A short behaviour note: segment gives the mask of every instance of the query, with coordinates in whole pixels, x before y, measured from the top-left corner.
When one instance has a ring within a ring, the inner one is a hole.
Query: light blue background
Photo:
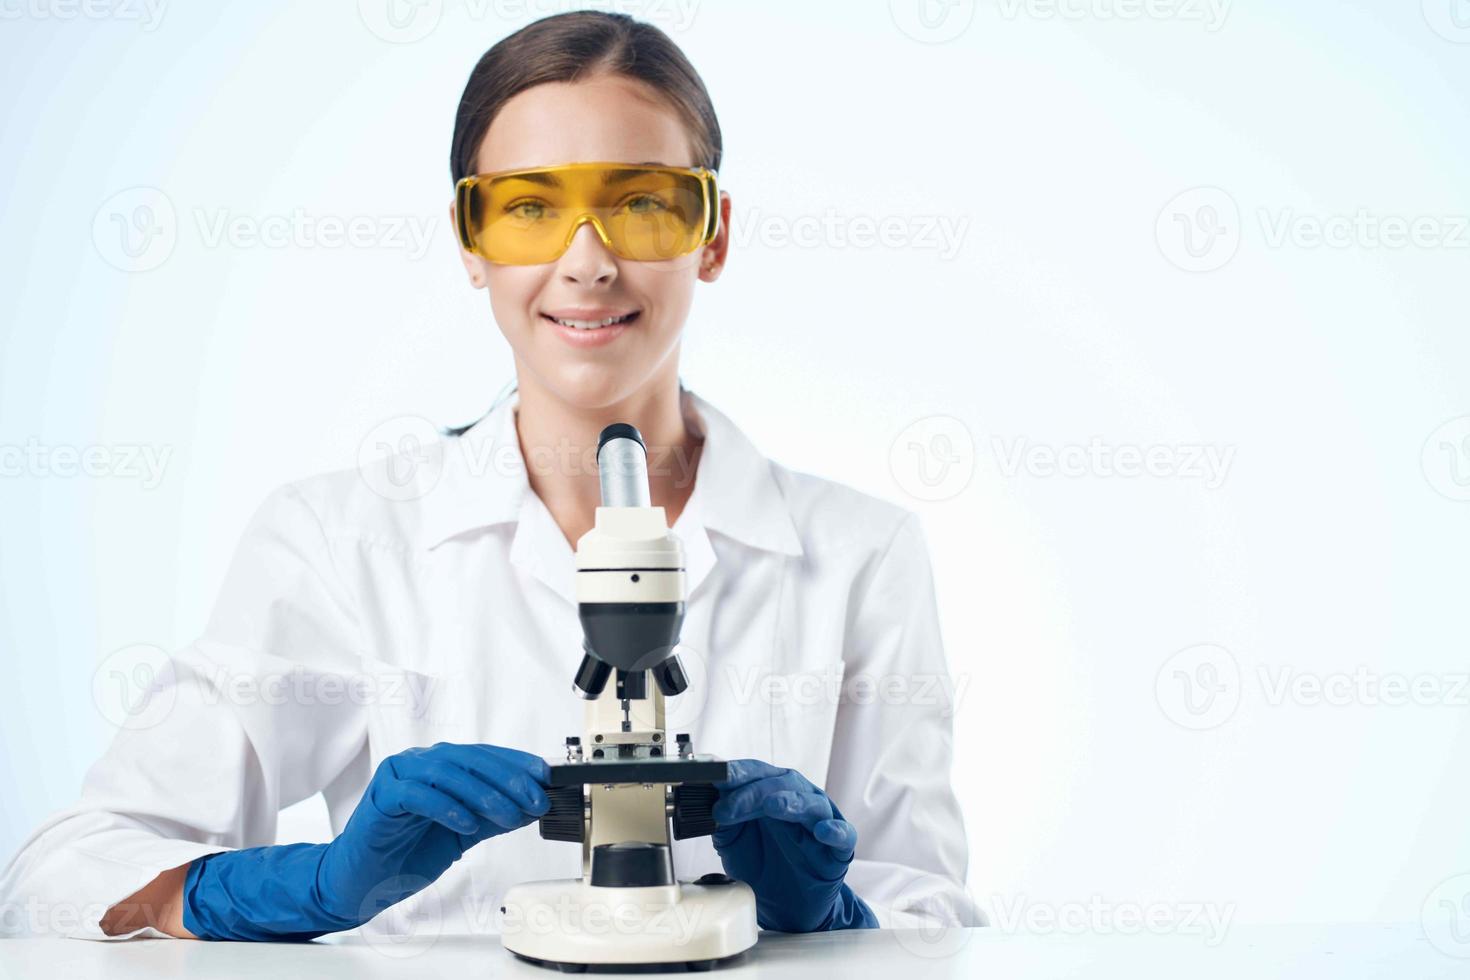
[[[1454,420],[1470,414],[1469,233],[1453,229],[1470,211],[1470,12],[1436,0],[1244,0],[1215,7],[1163,1],[1152,16],[1125,16],[1129,0],[952,3],[817,3],[649,0],[617,6],[666,27],[704,76],[723,124],[737,239],[725,278],[697,291],[682,374],[776,458],[918,509],[930,541],[951,668],[968,684],[957,720],[957,776],[971,833],[971,889],[979,901],[1218,903],[1256,921],[1415,920],[1437,883],[1470,868],[1470,706],[1273,703],[1263,679],[1364,671],[1453,685],[1469,671],[1470,443]],[[389,12],[385,3],[166,3],[155,22],[141,5],[0,1],[0,445],[167,451],[162,481],[27,471],[0,479],[0,851],[8,856],[46,813],[70,802],[112,729],[92,698],[94,667],[129,644],[183,645],[199,633],[247,514],[279,482],[351,463],[376,425],[407,414],[450,425],[477,417],[513,370],[482,294],[466,288],[446,218],[452,114],[469,69],[486,46],[557,4],[430,2]],[[1008,469],[1005,447],[1084,447],[1095,437],[1107,446],[1214,447],[1234,454],[1219,487],[1185,475],[1126,477]],[[1238,708],[1207,731],[1188,730],[1166,700],[1174,653],[1200,644],[1220,644],[1239,663]],[[1443,236],[1430,246],[1272,244],[1279,221],[1431,217]],[[382,240],[364,247],[209,240],[212,221],[258,226],[299,210],[310,219],[363,217]],[[156,268],[129,272],[120,232],[141,187],[174,210],[172,249]],[[910,423],[926,417],[917,446],[942,429],[968,479],[934,502],[904,465]],[[1217,268],[1191,273],[1169,202],[1180,204],[1203,235],[1213,205],[1235,253]],[[388,229],[401,217],[430,232],[423,250],[397,245]],[[810,245],[783,243],[781,229],[830,216]],[[890,222],[890,244],[852,245],[863,221]],[[946,225],[963,230],[951,255],[917,231]],[[283,824],[283,835],[321,832],[309,805]]]

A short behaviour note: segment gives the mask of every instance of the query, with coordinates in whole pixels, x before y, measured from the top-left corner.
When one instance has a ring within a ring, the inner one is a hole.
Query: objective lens
[[[678,655],[674,654],[652,669],[652,674],[659,689],[666,697],[678,695],[688,688],[688,680]]]
[[[612,667],[606,663],[596,659],[591,653],[585,652],[574,678],[574,688],[580,696],[587,700],[595,700],[602,692],[612,672]]]

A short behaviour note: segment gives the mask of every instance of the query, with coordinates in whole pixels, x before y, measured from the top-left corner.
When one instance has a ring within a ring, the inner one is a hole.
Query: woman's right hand
[[[412,748],[382,761],[342,833],[327,847],[319,879],[323,902],[344,917],[360,916],[363,921],[428,885],[476,843],[531,823],[547,811],[550,802],[543,788],[551,776],[546,761],[534,755],[493,745],[440,743],[428,748]]]
[[[193,862],[184,883],[183,924],[190,933],[205,939],[304,939],[355,927],[433,882],[471,847],[488,838],[525,826],[548,810],[549,767],[541,757],[493,745],[439,743],[431,747],[410,749],[383,760],[341,834],[328,844],[295,844],[222,852]]]

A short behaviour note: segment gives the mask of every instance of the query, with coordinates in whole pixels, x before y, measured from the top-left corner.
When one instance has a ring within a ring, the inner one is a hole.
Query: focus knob
[[[678,840],[709,835],[716,829],[716,823],[711,812],[718,799],[718,790],[711,783],[686,783],[673,787],[673,837]]]
[[[584,810],[583,787],[579,785],[550,787],[546,791],[550,803],[549,810],[539,818],[539,832],[542,839],[558,841],[582,842],[584,829]]]

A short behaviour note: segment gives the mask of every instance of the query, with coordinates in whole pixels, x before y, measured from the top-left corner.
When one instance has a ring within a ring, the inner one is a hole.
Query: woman
[[[218,939],[302,939],[357,926],[398,901],[429,903],[447,928],[489,928],[504,889],[521,881],[580,873],[578,849],[516,831],[547,810],[545,753],[581,727],[581,705],[566,689],[582,650],[572,586],[574,542],[591,527],[600,488],[588,451],[608,422],[633,422],[650,445],[651,493],[687,549],[689,598],[681,648],[696,689],[670,702],[670,713],[702,750],[736,759],[716,810],[716,835],[677,843],[675,863],[685,878],[720,869],[752,884],[762,927],[792,931],[871,926],[942,908],[950,922],[974,920],[962,890],[968,850],[950,781],[951,711],[925,543],[909,512],[766,460],[725,416],[680,384],[678,352],[696,281],[715,282],[726,260],[731,197],[715,192],[722,138],[701,79],[663,32],[622,15],[582,12],[544,18],[495,45],[472,72],[458,111],[452,149],[456,221],[470,285],[488,291],[494,317],[514,353],[518,388],[478,422],[415,458],[300,481],[273,492],[250,522],[204,636],[178,653],[150,703],[166,707],[148,726],[122,732],[88,776],[80,802],[40,827],[0,878],[3,901],[83,904],[77,935],[98,938],[143,934]],[[274,845],[278,810],[322,792],[337,836],[328,844]],[[556,193],[602,200],[597,222],[569,223]]]

